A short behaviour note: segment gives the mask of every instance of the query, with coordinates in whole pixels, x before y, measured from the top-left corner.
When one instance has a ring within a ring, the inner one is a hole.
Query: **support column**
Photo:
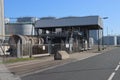
[[[102,50],[104,50],[104,33],[102,28]]]
[[[87,30],[87,39],[88,45],[88,49],[90,49],[89,37],[89,30]]]
[[[98,51],[100,51],[100,37],[99,28],[98,31]]]

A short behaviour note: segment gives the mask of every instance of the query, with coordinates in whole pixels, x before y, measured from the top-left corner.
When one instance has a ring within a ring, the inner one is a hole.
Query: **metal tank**
[[[44,41],[43,38],[39,37],[40,38],[31,36],[16,35],[12,35],[11,37],[10,35],[9,42],[10,47],[8,51],[9,51],[11,56],[15,56],[19,58],[23,57],[24,56],[29,56],[43,54],[47,53],[47,49],[45,50],[42,49],[43,45],[44,45]],[[46,48],[48,47],[46,46],[45,46]]]
[[[21,17],[17,19],[17,22],[34,22],[38,20],[39,20],[39,18],[33,17]]]
[[[5,31],[6,35],[14,35],[12,34],[17,35],[34,35],[34,27],[33,23],[7,23],[5,26]]]
[[[5,32],[4,27],[4,0],[0,0],[0,39],[3,39],[3,37],[5,33],[4,30]]]

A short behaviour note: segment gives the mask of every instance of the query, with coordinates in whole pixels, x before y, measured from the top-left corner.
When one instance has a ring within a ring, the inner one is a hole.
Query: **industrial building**
[[[37,18],[33,17],[19,17],[21,18],[17,18],[16,22],[12,22],[8,19],[5,20],[5,34],[8,35],[12,35],[16,34],[17,35],[34,35],[34,24],[36,20],[39,20]]]
[[[58,51],[61,50],[67,51],[69,53],[75,52],[79,52],[85,50],[91,49],[94,43],[94,39],[93,38],[90,34],[91,30],[95,30],[98,31],[96,35],[97,35],[98,43],[98,48],[100,48],[101,42],[103,40],[100,40],[102,33],[99,32],[102,31],[103,27],[102,21],[100,17],[98,16],[86,16],[84,17],[66,17],[62,18],[48,17],[41,18],[39,19],[31,17],[25,17],[19,18],[15,21],[17,22],[10,22],[10,20],[8,19],[6,19],[5,29],[6,35],[11,35],[11,38],[10,36],[9,41],[10,47],[8,51],[10,51],[10,55],[18,57],[29,56],[35,56],[41,54],[47,53],[54,54]]]
[[[34,35],[34,27],[33,23],[9,23],[5,24],[5,31],[6,35],[15,35],[13,34],[20,35]]]
[[[118,34],[117,39],[117,45],[120,45],[120,36]]]
[[[0,55],[10,54],[8,53],[10,52],[5,52],[8,51],[10,46],[9,47],[10,42],[9,44],[9,38],[10,40],[11,36],[18,35],[26,36],[24,35],[28,36],[27,35],[31,36],[34,35],[34,22],[38,19],[34,17],[21,17],[15,20],[17,21],[13,22],[11,19],[7,18],[4,19],[3,15],[1,13],[0,18],[1,22],[0,23],[1,27],[0,25],[0,37],[1,41],[0,46]],[[12,50],[12,56],[15,52],[15,51],[13,48],[14,52]],[[0,1],[4,1],[2,0],[0,0]],[[18,40],[13,40],[16,41]],[[0,6],[2,6],[1,4]],[[1,11],[1,7],[0,9]],[[5,26],[4,24],[5,22]],[[15,43],[14,45],[16,45]],[[11,52],[9,53],[11,54]]]
[[[102,40],[100,39],[103,32],[102,30],[103,28],[102,19],[98,16],[94,16],[76,17],[68,17],[58,18],[52,17],[42,18],[39,20],[38,18],[28,17],[24,17],[18,18],[16,22],[10,22],[9,19],[6,19],[4,27],[4,0],[0,0],[0,35],[0,39],[4,39],[4,38],[7,35],[7,36],[11,36],[9,39],[10,48],[9,50],[14,54],[14,52],[16,53],[18,57],[19,57],[23,56],[24,52],[23,52],[24,50],[23,45],[27,46],[30,44],[35,43],[32,45],[36,45],[35,41],[36,43],[36,40],[38,44],[40,43],[40,39],[41,39],[45,42],[41,44],[47,44],[48,52],[49,53],[53,53],[54,55],[57,51],[61,50],[64,50],[70,53],[73,52],[79,52],[79,51],[91,49],[92,46],[94,41],[97,41],[98,43],[98,48],[99,50],[100,46]],[[94,37],[90,35],[90,31],[93,30],[97,30],[97,40],[93,39]],[[36,48],[40,49],[40,46],[38,46],[34,48]],[[16,46],[14,48],[13,45],[14,42]],[[20,50],[22,50],[21,52],[20,54]],[[34,51],[34,49],[31,50]],[[6,39],[8,39],[8,38],[5,38]],[[43,48],[44,50],[44,45]],[[26,47],[25,49],[27,49]],[[25,42],[27,43],[24,43]],[[18,45],[20,46],[17,46]]]
[[[90,30],[90,35],[88,36],[92,37],[94,41],[94,45],[97,45],[98,43],[98,31],[100,35],[99,36],[100,39],[102,39],[103,35],[100,34],[102,34],[102,30]]]
[[[119,46],[120,44],[120,36],[115,36],[117,35],[113,36],[115,35],[107,35],[109,36],[105,36],[103,37],[104,43],[104,45],[108,45]]]
[[[50,44],[54,44],[54,46],[49,47],[52,48],[53,52],[52,50],[51,53],[55,53],[57,52],[56,51],[61,50],[64,49],[62,50],[67,50],[69,52],[74,52],[72,51],[77,52],[83,50],[88,50],[90,47],[90,42],[93,42],[88,40],[90,40],[90,30],[98,30],[98,31],[103,29],[103,26],[101,18],[98,16],[87,16],[83,17],[71,17],[57,18],[59,19],[54,18],[50,18],[46,19],[48,18],[41,19],[37,21],[36,20],[35,28],[37,35],[37,36],[41,36],[45,38],[46,43]],[[98,48],[100,48],[100,44],[102,40],[100,40],[100,35],[103,35],[98,32]],[[39,31],[41,31],[42,29],[42,33],[41,35]],[[55,51],[53,50],[57,50]]]
[[[15,22],[33,22],[33,23],[38,20],[39,20],[39,18],[33,17],[21,17],[17,18],[17,21]]]

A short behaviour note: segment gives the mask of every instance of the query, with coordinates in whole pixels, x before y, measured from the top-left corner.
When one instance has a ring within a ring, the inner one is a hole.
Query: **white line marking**
[[[120,65],[118,65],[115,70],[115,71],[119,71],[118,70],[120,67]]]
[[[108,79],[108,80],[112,80],[115,75],[115,72],[113,72]]]

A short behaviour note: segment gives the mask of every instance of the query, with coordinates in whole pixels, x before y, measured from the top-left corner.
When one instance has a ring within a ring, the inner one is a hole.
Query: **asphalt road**
[[[22,77],[21,79],[24,80],[120,80],[120,48],[116,48],[116,49],[109,51],[103,54],[98,55],[93,57],[88,58],[84,60],[79,61],[71,63],[61,66],[57,67],[53,69],[48,70],[41,72],[37,73]]]

